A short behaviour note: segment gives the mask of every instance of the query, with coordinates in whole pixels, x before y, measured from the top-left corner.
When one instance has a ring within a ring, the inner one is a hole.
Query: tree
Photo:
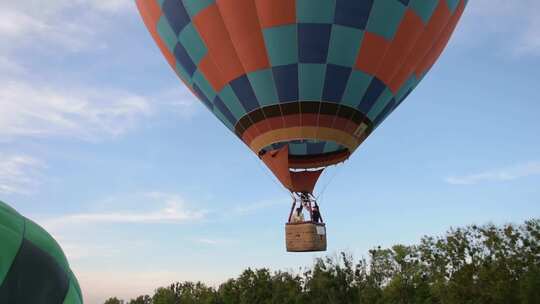
[[[145,296],[140,296],[136,298],[129,301],[128,304],[153,304],[152,302],[152,298],[148,295],[143,295]]]
[[[342,253],[338,256],[315,259],[313,266],[301,273],[285,272],[272,272],[268,269],[247,269],[239,276],[225,282],[216,290],[201,283],[184,282],[157,289],[153,297],[142,296],[132,300],[129,304],[327,304],[362,304],[366,303],[381,304],[459,304],[463,303],[478,304],[498,304],[509,303],[532,304],[540,303],[540,225],[540,219],[533,219],[519,226],[513,225],[496,226],[491,224],[480,226],[473,225],[449,230],[445,235],[436,237],[424,236],[418,245],[395,245],[390,248],[377,247],[370,250],[368,258],[356,261],[350,254]],[[105,304],[119,304],[123,302],[112,297]]]
[[[176,298],[174,291],[170,288],[164,288],[162,287],[157,289],[152,299],[153,304],[180,304],[179,299]]]
[[[105,301],[104,304],[123,304],[124,302],[124,301],[117,299],[119,298],[114,297],[112,298],[110,298]]]

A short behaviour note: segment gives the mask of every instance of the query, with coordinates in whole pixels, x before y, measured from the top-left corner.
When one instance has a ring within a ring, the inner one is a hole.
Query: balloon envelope
[[[51,303],[78,304],[83,302],[80,289],[76,278],[70,269],[65,256],[60,247],[52,237],[42,228],[32,221],[22,216],[6,204],[0,201],[0,303],[18,303],[22,304]]]
[[[322,167],[344,161],[391,112],[395,110],[426,74],[442,52],[465,8],[467,0],[137,0],[137,5],[146,25],[168,62],[182,80],[221,121],[257,154],[287,146],[289,155],[289,168],[309,168]]]

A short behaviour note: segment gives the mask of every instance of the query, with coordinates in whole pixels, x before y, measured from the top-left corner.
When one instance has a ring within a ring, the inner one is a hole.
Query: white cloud
[[[171,224],[177,224],[201,220],[205,219],[208,212],[207,210],[196,210],[189,208],[185,202],[179,196],[167,195],[163,203],[165,206],[155,210],[143,210],[135,212],[131,211],[117,211],[95,212],[72,214],[65,215],[58,217],[46,219],[41,221],[45,227],[52,231],[61,231],[65,229],[69,226],[75,226],[93,224],[102,224],[106,223],[113,224],[133,223],[148,224],[156,224],[160,223]],[[157,201],[151,205],[161,205]],[[152,197],[147,195],[145,197]]]
[[[136,9],[132,0],[22,0],[20,1],[0,1],[0,110],[0,142],[23,136],[66,136],[95,141],[100,138],[122,135],[155,110],[173,111],[181,117],[190,117],[196,110],[194,97],[179,85],[173,89],[162,91],[154,91],[148,96],[132,93],[124,89],[95,87],[77,83],[77,79],[71,79],[65,83],[56,83],[48,79],[42,79],[47,73],[33,71],[41,63],[35,58],[44,58],[43,62],[57,62],[57,58],[65,53],[92,49],[119,39],[108,33],[114,30],[118,34],[126,20],[117,18],[119,14],[134,13]],[[74,56],[66,60],[66,75],[73,74],[68,64],[83,58]],[[93,62],[90,54],[82,55],[85,61]],[[112,52],[129,52],[130,46]],[[94,79],[99,79],[103,75],[96,75]]]
[[[173,111],[180,117],[184,118],[188,118],[194,115],[197,111],[202,108],[196,98],[188,89],[183,86],[178,85],[171,89],[164,90],[153,96],[154,103],[158,104],[162,107]]]
[[[536,0],[522,0],[518,1],[496,0],[475,0],[469,2],[457,35],[456,40],[473,45],[482,43],[482,47],[486,47],[485,44],[492,44],[491,49],[516,56],[529,55],[540,55],[540,22],[538,18],[540,14],[540,2]]]
[[[41,162],[31,157],[24,155],[8,155],[0,153],[0,194],[11,194],[16,193],[23,194],[31,192],[36,183],[35,175],[37,174],[37,170],[44,166]]]
[[[169,205],[162,209],[151,212],[123,212],[101,213],[91,213],[75,214],[62,217],[55,220],[56,223],[76,223],[80,224],[99,223],[180,223],[188,221],[204,219],[204,212],[201,212],[185,210],[179,205]]]
[[[65,90],[46,86],[33,85],[23,82],[12,81],[0,83],[0,138],[4,139],[17,136],[69,135],[84,138],[93,138],[104,135],[113,136],[122,134],[132,127],[141,117],[151,114],[150,101],[145,97],[121,91],[89,88]]]
[[[7,56],[2,56],[0,53],[0,75],[15,75],[24,73],[25,71],[24,67]]]
[[[3,1],[0,5],[0,48],[11,49],[23,46],[31,46],[36,49],[40,44],[58,47],[57,50],[68,51],[78,51],[103,47],[103,43],[99,39],[99,33],[106,31],[109,26],[108,23],[115,15],[126,12],[135,12],[135,6],[133,2],[128,0],[50,0],[46,1],[32,0],[23,0],[21,1]]]
[[[198,238],[194,239],[195,242],[201,244],[213,246],[224,245],[235,243],[235,241],[231,239],[217,238]]]
[[[33,32],[46,32],[50,30],[50,26],[37,18],[33,18],[24,12],[12,9],[5,9],[5,8],[0,11],[0,36],[6,38],[15,37],[19,35],[24,35]]]
[[[132,10],[135,6],[134,1],[130,0],[93,0],[89,1],[78,1],[81,3],[87,2],[89,6],[95,9],[100,11],[111,12],[117,13]]]
[[[466,175],[460,176],[449,177],[445,179],[447,183],[457,185],[468,185],[477,184],[483,182],[499,182],[515,180],[521,178],[536,175],[540,175],[540,162],[530,162],[528,163],[522,164],[510,167],[504,168]]]
[[[196,207],[177,194],[154,191],[111,196],[105,199],[93,202],[89,205],[104,210],[97,212],[87,212],[55,216],[33,215],[37,222],[42,226],[58,241],[65,253],[81,285],[86,303],[103,303],[107,297],[116,296],[126,299],[145,293],[153,293],[153,289],[180,280],[203,278],[200,273],[188,273],[183,269],[179,270],[172,267],[157,269],[142,265],[135,270],[127,261],[136,253],[135,260],[140,260],[141,255],[152,255],[152,262],[157,264],[154,254],[159,251],[155,242],[153,233],[145,234],[146,228],[134,233],[130,224],[144,224],[148,225],[163,224],[171,225],[192,223],[205,220],[209,211]],[[114,229],[105,225],[116,225]],[[128,231],[131,237],[124,237]]]
[[[201,280],[212,286],[216,286],[230,275],[222,269],[213,269],[207,271],[197,266],[200,262],[197,258],[181,252],[183,247],[188,246],[190,252],[194,248],[199,248],[193,254],[212,252],[220,248],[232,248],[240,242],[233,237],[213,234],[205,230],[194,229],[192,225],[186,225],[179,234],[176,228],[166,234],[169,242],[182,244],[179,246],[163,243],[162,236],[157,236],[153,226],[135,227],[129,224],[133,223],[151,225],[159,223],[172,225],[179,224],[199,223],[211,219],[210,214],[214,215],[223,213],[215,210],[207,210],[177,194],[155,191],[112,196],[88,205],[104,211],[88,212],[49,217],[45,216],[34,216],[40,224],[57,239],[65,252],[81,285],[86,303],[96,304],[104,302],[106,298],[113,296],[128,299],[144,294],[152,294],[155,288],[168,285],[173,282],[186,280],[195,281]],[[270,200],[232,209],[235,215],[241,215],[286,202],[282,200]],[[171,258],[171,248],[181,248],[179,254],[190,257],[181,261],[176,260],[174,251]],[[140,262],[147,255],[149,263],[137,264],[138,268],[134,270],[132,258]],[[105,224],[117,224],[114,229]],[[124,238],[127,232],[132,237]]]

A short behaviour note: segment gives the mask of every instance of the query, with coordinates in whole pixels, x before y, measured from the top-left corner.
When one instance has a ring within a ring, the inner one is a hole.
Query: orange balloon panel
[[[147,27],[169,63],[183,81],[206,106],[255,153],[261,155],[268,151],[287,147],[290,168],[307,168],[322,167],[344,161],[408,95],[422,79],[443,51],[467,4],[466,0],[330,0],[325,1],[305,0],[137,0],[137,5]]]

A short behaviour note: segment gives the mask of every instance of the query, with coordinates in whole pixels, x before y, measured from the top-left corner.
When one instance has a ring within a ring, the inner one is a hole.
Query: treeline
[[[419,244],[410,246],[396,245],[391,248],[378,247],[370,250],[367,259],[354,260],[350,255],[342,253],[338,256],[316,259],[310,269],[296,273],[278,271],[273,273],[267,269],[247,269],[237,278],[228,280],[216,289],[201,283],[184,282],[158,288],[152,296],[146,295],[124,302],[112,297],[104,304],[304,304],[342,304],[363,303],[376,304],[397,303],[484,304],[509,303],[540,304],[540,219],[533,219],[518,226],[514,225],[496,226],[492,225],[472,226],[450,230],[442,237],[424,237]]]

